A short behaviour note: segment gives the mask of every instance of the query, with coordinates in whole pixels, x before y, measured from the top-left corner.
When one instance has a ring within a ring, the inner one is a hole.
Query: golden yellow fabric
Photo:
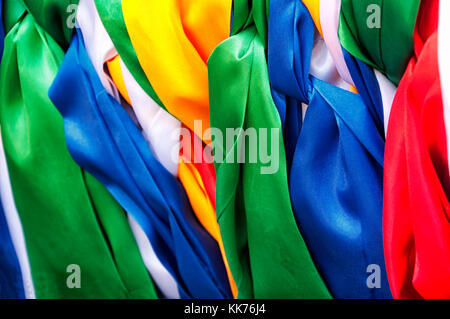
[[[182,184],[185,189],[194,212],[196,216],[202,225],[218,243],[224,262],[229,280],[231,289],[234,297],[236,298],[237,294],[237,287],[232,276],[226,257],[219,226],[216,217],[216,212],[209,198],[202,181],[201,177],[194,164],[181,160],[178,168],[178,176]]]
[[[202,120],[203,131],[210,127],[207,60],[215,47],[229,36],[232,0],[210,0],[206,1],[190,0],[122,0],[123,15],[129,35],[141,65],[155,91],[169,112],[194,131],[194,120]],[[206,143],[210,142],[205,138]]]
[[[313,19],[316,26],[316,27],[322,36],[323,38],[323,35],[320,20],[320,0],[303,0],[303,2],[308,9]]]
[[[118,90],[124,99],[131,105],[131,101],[126,88],[125,81],[124,83],[120,62],[120,57],[121,56],[117,55],[112,59],[108,61],[107,60],[107,64],[110,75]]]

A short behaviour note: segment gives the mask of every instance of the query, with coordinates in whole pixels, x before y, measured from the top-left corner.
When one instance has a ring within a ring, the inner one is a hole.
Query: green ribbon
[[[342,0],[340,21],[339,28],[339,35],[342,46],[351,54],[362,61],[384,73],[392,82],[398,85],[413,52],[413,35],[417,14],[421,0]]]
[[[237,144],[227,149],[214,140],[214,146],[222,151],[224,163],[216,162],[217,182],[217,216],[229,264],[238,288],[238,298],[331,298],[328,291],[316,269],[294,219],[289,195],[285,154],[280,119],[271,95],[265,52],[266,48],[268,0],[262,1],[235,0],[234,5],[234,25],[231,37],[220,44],[214,51],[208,61],[210,97],[211,125],[225,133],[227,128],[256,128],[259,142],[262,137],[259,128],[267,129],[267,143],[263,140],[264,145],[270,144],[272,137],[271,128],[278,130],[278,138],[275,134],[279,156],[279,168],[274,174],[261,174],[261,169],[266,166],[259,157],[256,163],[240,164],[236,162]],[[249,144],[245,143],[245,158],[250,159]],[[232,157],[234,153],[235,162],[224,162]]]
[[[0,121],[4,145],[15,201],[23,227],[27,250],[31,266],[32,276],[37,298],[155,298],[156,294],[127,221],[127,216],[101,183],[78,167],[66,148],[62,118],[48,97],[48,90],[57,72],[64,55],[63,51],[57,42],[37,24],[34,18],[18,0],[7,0],[4,5],[6,22],[16,21],[5,38],[5,48],[0,71],[2,85],[0,89]],[[80,266],[80,288],[71,288],[70,283],[76,283],[76,271],[67,267],[73,264]]]
[[[134,49],[129,36],[127,30],[123,16],[121,0],[94,0],[101,19],[118,53],[132,75],[147,94],[160,106],[165,109],[165,107],[152,87],[145,73],[140,64],[136,53]]]

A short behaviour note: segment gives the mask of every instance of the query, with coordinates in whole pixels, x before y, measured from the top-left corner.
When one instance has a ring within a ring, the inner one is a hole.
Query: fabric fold
[[[81,36],[77,34],[74,38],[56,79],[50,91],[50,96],[64,118],[67,144],[71,154],[76,161],[100,180],[123,207],[142,228],[161,262],[176,280],[181,298],[229,298],[231,295],[225,269],[217,244],[201,226],[193,214],[181,185],[155,158],[141,133],[124,108],[104,89],[86,52]],[[61,94],[63,88],[70,88],[72,94]]]
[[[388,277],[394,298],[450,298],[450,206],[448,198],[450,191],[450,177],[442,91],[438,59],[439,9],[445,7],[444,1],[432,1],[422,1],[414,35],[415,53],[411,60],[397,90],[390,115],[386,141],[384,183],[384,204],[383,221],[384,247]]]
[[[21,220],[37,298],[151,298],[156,296],[152,283],[146,271],[123,211],[100,183],[77,166],[70,157],[65,144],[62,119],[48,97],[47,93],[64,55],[63,51],[53,38],[40,27],[28,11],[15,10],[16,0],[7,0],[4,7],[8,21],[16,20],[16,24],[9,30],[5,40],[5,50],[1,65],[0,116],[1,131],[14,199]],[[79,266],[81,288],[71,288],[70,276],[73,265]]]
[[[289,199],[284,148],[281,132],[281,122],[271,96],[265,52],[266,48],[268,1],[239,1],[234,2],[232,36],[220,44],[214,51],[208,61],[211,122],[213,127],[217,128],[225,134],[227,128],[250,130],[254,129],[256,138],[263,140],[256,150],[249,151],[248,145],[241,149],[235,138],[222,146],[219,140],[214,139],[213,146],[222,156],[215,159],[217,179],[217,216],[228,261],[238,289],[238,298],[329,298],[330,296],[310,257],[301,235],[296,226]],[[268,143],[272,140],[271,152],[274,156],[273,163],[274,167],[266,167],[267,163],[258,158],[254,163],[239,163],[236,158],[237,153],[242,151],[246,159]]]
[[[346,61],[352,80],[361,94],[356,94],[316,78],[317,69],[314,35],[314,24],[305,6],[297,0],[271,0],[269,13],[268,52],[269,74],[275,103],[283,121],[284,139],[286,144],[290,195],[297,224],[317,268],[332,295],[337,298],[390,298],[390,293],[384,262],[382,232],[383,138],[383,110],[378,83],[371,69],[355,60]],[[378,269],[379,283],[376,287],[369,284],[367,270],[374,266]],[[329,72],[339,73],[335,65],[331,63]],[[303,121],[301,114],[304,103],[307,107]]]

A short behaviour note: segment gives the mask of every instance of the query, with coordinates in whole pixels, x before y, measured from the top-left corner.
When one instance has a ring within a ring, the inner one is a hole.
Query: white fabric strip
[[[440,77],[442,94],[444,113],[444,119],[446,131],[448,158],[450,162],[450,37],[449,39],[450,30],[450,0],[441,0],[439,10],[439,18],[438,41],[438,60]],[[450,168],[450,163],[449,164],[449,170]]]
[[[355,85],[353,81],[345,61],[338,35],[339,19],[340,16],[341,0],[320,0],[320,18],[323,35],[326,44],[335,62],[338,71],[340,75],[345,81],[351,85]]]
[[[328,83],[346,90],[350,90],[350,84],[348,83],[342,78],[337,70],[335,62],[332,57],[329,50],[324,41],[318,32],[316,32],[315,37],[312,53],[310,65],[310,74],[319,79]]]
[[[80,0],[77,11],[77,23],[82,32],[84,43],[89,56],[103,85],[109,94],[111,94],[116,100],[120,101],[119,93],[112,80],[104,68],[105,61],[107,61],[117,55],[117,52],[107,32],[102,23],[94,2],[93,0]]]
[[[129,71],[121,59],[120,62],[123,77],[128,94],[130,98],[133,109],[140,124],[143,130],[144,135],[153,153],[164,167],[175,177],[178,173],[178,156],[180,148],[180,136],[181,122],[159,106],[139,85]]]
[[[25,294],[26,299],[35,299],[36,297],[31,273],[31,269],[25,243],[25,239],[21,222],[15,203],[12,191],[5,154],[4,152],[2,139],[0,130],[0,196],[12,241],[20,265]]]
[[[176,281],[159,260],[148,238],[138,223],[134,220],[132,216],[128,215],[128,220],[142,256],[144,263],[151,275],[154,282],[166,298],[173,299],[180,299],[178,288]]]
[[[383,108],[384,119],[385,135],[387,135],[388,124],[389,122],[389,118],[393,102],[396,92],[397,88],[387,77],[377,70],[374,69],[375,75],[377,79],[379,85],[382,98]]]

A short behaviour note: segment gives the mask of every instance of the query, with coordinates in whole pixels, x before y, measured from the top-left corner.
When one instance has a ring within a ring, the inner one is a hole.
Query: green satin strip
[[[132,45],[125,23],[122,11],[122,7],[121,0],[94,0],[101,19],[108,33],[111,38],[116,49],[121,58],[133,76],[146,93],[160,106],[165,109],[165,107],[152,87],[147,77],[140,64],[136,53]]]
[[[208,62],[209,77],[211,122],[212,126],[221,129],[225,136],[226,128],[266,128],[268,132],[267,139],[269,145],[272,137],[270,129],[274,128],[278,129],[279,170],[272,174],[261,175],[261,168],[265,166],[259,158],[256,164],[216,163],[217,181],[217,208],[218,220],[227,256],[232,273],[237,285],[239,298],[330,298],[330,295],[315,267],[296,224],[290,202],[285,155],[281,129],[281,121],[271,96],[265,51],[268,1],[253,1],[253,7],[248,0],[235,0],[234,5],[234,24],[232,36],[220,44],[212,54]],[[223,149],[224,158],[230,158],[232,150],[236,155],[238,145],[234,144],[230,150]],[[245,152],[248,160],[249,150],[247,142]],[[258,142],[262,136],[258,132]]]
[[[412,54],[413,46],[413,33],[418,10],[420,4],[420,0],[342,0],[341,12],[339,28],[339,35],[342,46],[352,55],[384,73],[393,82],[398,85]]]
[[[69,44],[73,30],[72,23],[76,21],[74,19],[76,11],[72,9],[76,7],[70,5],[77,5],[80,0],[18,0],[17,2],[23,1],[29,11],[33,16],[36,21],[44,30],[50,34],[54,40],[64,47]]]
[[[5,38],[5,49],[1,65],[0,120],[4,145],[15,201],[24,230],[26,244],[37,298],[155,298],[156,294],[127,221],[126,215],[102,184],[81,169],[71,158],[66,146],[62,118],[48,97],[47,93],[64,55],[63,51],[53,38],[38,25],[32,15],[16,8],[18,0],[7,0],[5,4],[5,16],[8,21],[17,21]],[[73,264],[79,265],[81,272],[81,288],[69,288],[66,281],[73,272],[67,272],[67,267]]]

